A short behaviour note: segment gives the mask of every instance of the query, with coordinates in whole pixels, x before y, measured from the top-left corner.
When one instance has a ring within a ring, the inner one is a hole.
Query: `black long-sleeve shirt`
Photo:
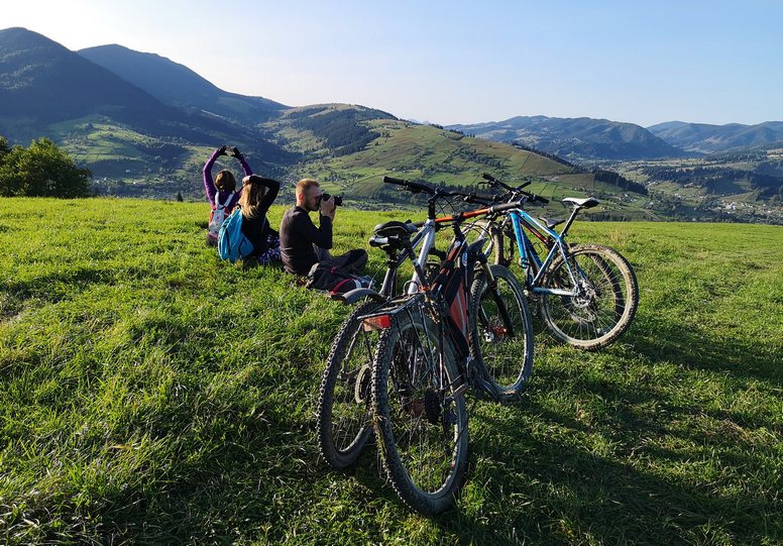
[[[326,249],[331,249],[333,245],[332,219],[328,216],[320,215],[320,228],[314,225],[307,211],[299,206],[295,206],[285,212],[280,226],[281,256],[284,267],[288,272],[299,275],[307,275],[312,265],[318,261],[313,245]]]
[[[252,256],[261,256],[268,248],[268,236],[272,230],[266,218],[268,210],[278,194],[280,183],[272,179],[262,178],[261,183],[266,186],[267,190],[258,207],[256,215],[252,218],[245,216],[242,223],[242,232],[250,241],[254,246]]]

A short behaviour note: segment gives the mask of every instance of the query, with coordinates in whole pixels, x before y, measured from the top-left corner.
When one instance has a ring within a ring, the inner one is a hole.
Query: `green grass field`
[[[539,335],[532,381],[521,402],[504,407],[470,398],[470,465],[468,481],[454,509],[434,519],[409,512],[385,482],[372,449],[349,472],[330,471],[319,458],[314,430],[317,390],[330,343],[348,309],[300,287],[278,269],[229,265],[203,244],[207,204],[105,199],[82,200],[4,199],[0,201],[0,538],[2,544],[636,544],[772,545],[783,541],[783,228],[758,225],[647,223],[576,223],[571,240],[601,242],[619,249],[636,268],[642,298],[634,323],[618,343],[602,352],[587,355]],[[337,250],[365,245],[373,225],[390,218],[421,220],[424,215],[362,212],[339,210]],[[370,271],[380,272],[384,258],[371,250]],[[284,208],[275,207],[269,219],[277,225]]]

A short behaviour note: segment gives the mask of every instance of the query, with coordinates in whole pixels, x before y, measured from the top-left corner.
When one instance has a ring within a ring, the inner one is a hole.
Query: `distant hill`
[[[650,132],[672,145],[687,151],[708,154],[716,153],[734,149],[756,147],[779,143],[783,144],[783,121],[771,121],[753,125],[746,125],[735,123],[723,125],[716,125],[673,121],[655,125],[647,128]]]
[[[223,91],[185,66],[155,54],[137,52],[119,45],[108,45],[89,48],[78,51],[80,55],[96,64],[105,68],[127,81],[142,89],[166,104],[186,108],[195,108],[247,124],[256,124],[267,120],[288,107],[268,99],[260,97],[249,97]]]
[[[644,186],[631,184],[615,173],[592,171],[507,144],[473,138],[436,125],[422,124],[401,120],[384,112],[360,106],[340,104],[322,104],[289,110],[264,125],[270,132],[285,136],[285,148],[303,153],[303,161],[291,170],[299,176],[315,177],[326,184],[328,191],[341,191],[351,206],[371,208],[406,207],[415,202],[420,207],[424,206],[423,200],[381,182],[385,175],[475,191],[485,171],[512,184],[531,180],[530,190],[552,199],[548,214],[556,216],[562,213],[561,198],[568,196],[597,196],[605,204],[590,213],[597,218],[649,218],[650,214],[641,207],[647,198]],[[334,138],[346,134],[353,134],[352,144],[346,147],[342,138]],[[464,202],[454,203],[464,208]]]
[[[176,111],[164,105],[147,93],[123,80],[111,72],[79,56],[57,43],[39,34],[20,28],[0,30],[0,118],[14,118],[38,125],[74,118],[96,113],[106,113],[124,121],[134,121],[143,123],[155,118],[177,116]]]
[[[0,133],[14,143],[24,143],[45,136],[63,144],[99,176],[115,176],[128,170],[128,161],[146,165],[143,169],[133,167],[131,171],[157,172],[161,167],[153,163],[162,159],[186,161],[195,151],[192,147],[214,147],[226,142],[238,145],[271,165],[295,162],[296,157],[268,140],[254,125],[233,122],[225,118],[190,108],[186,110],[162,102],[146,91],[84,57],[37,33],[22,28],[0,29]],[[168,63],[175,72],[177,64]],[[167,77],[164,81],[173,81],[176,77]]]
[[[519,116],[502,121],[463,125],[449,125],[448,129],[455,130],[483,139],[511,143],[517,143],[576,162],[599,160],[629,160],[684,156],[683,151],[657,137],[647,130],[635,124],[616,122],[603,119],[584,118],[554,118],[543,116]]]

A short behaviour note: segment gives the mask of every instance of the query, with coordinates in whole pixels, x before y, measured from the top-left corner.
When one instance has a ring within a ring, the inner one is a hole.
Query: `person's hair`
[[[214,181],[216,188],[220,191],[227,191],[234,192],[236,189],[236,180],[232,172],[228,170],[222,170],[216,174],[215,181]]]
[[[262,177],[254,174],[245,177],[243,180],[243,185],[238,203],[245,218],[255,218],[258,213],[258,208],[268,188],[261,183]]]
[[[305,194],[305,193],[309,194],[310,188],[315,187],[320,187],[319,182],[313,179],[306,178],[299,181],[296,186],[296,195]]]

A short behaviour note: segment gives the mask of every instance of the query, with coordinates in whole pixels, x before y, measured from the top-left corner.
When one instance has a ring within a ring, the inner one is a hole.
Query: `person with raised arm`
[[[206,243],[210,246],[217,246],[219,231],[223,221],[229,216],[239,200],[241,191],[236,190],[236,180],[233,173],[227,169],[222,169],[213,180],[212,171],[215,163],[219,157],[225,155],[234,157],[239,161],[245,178],[253,174],[253,173],[243,154],[235,147],[224,145],[214,151],[203,167],[203,181],[206,193],[211,206]]]

